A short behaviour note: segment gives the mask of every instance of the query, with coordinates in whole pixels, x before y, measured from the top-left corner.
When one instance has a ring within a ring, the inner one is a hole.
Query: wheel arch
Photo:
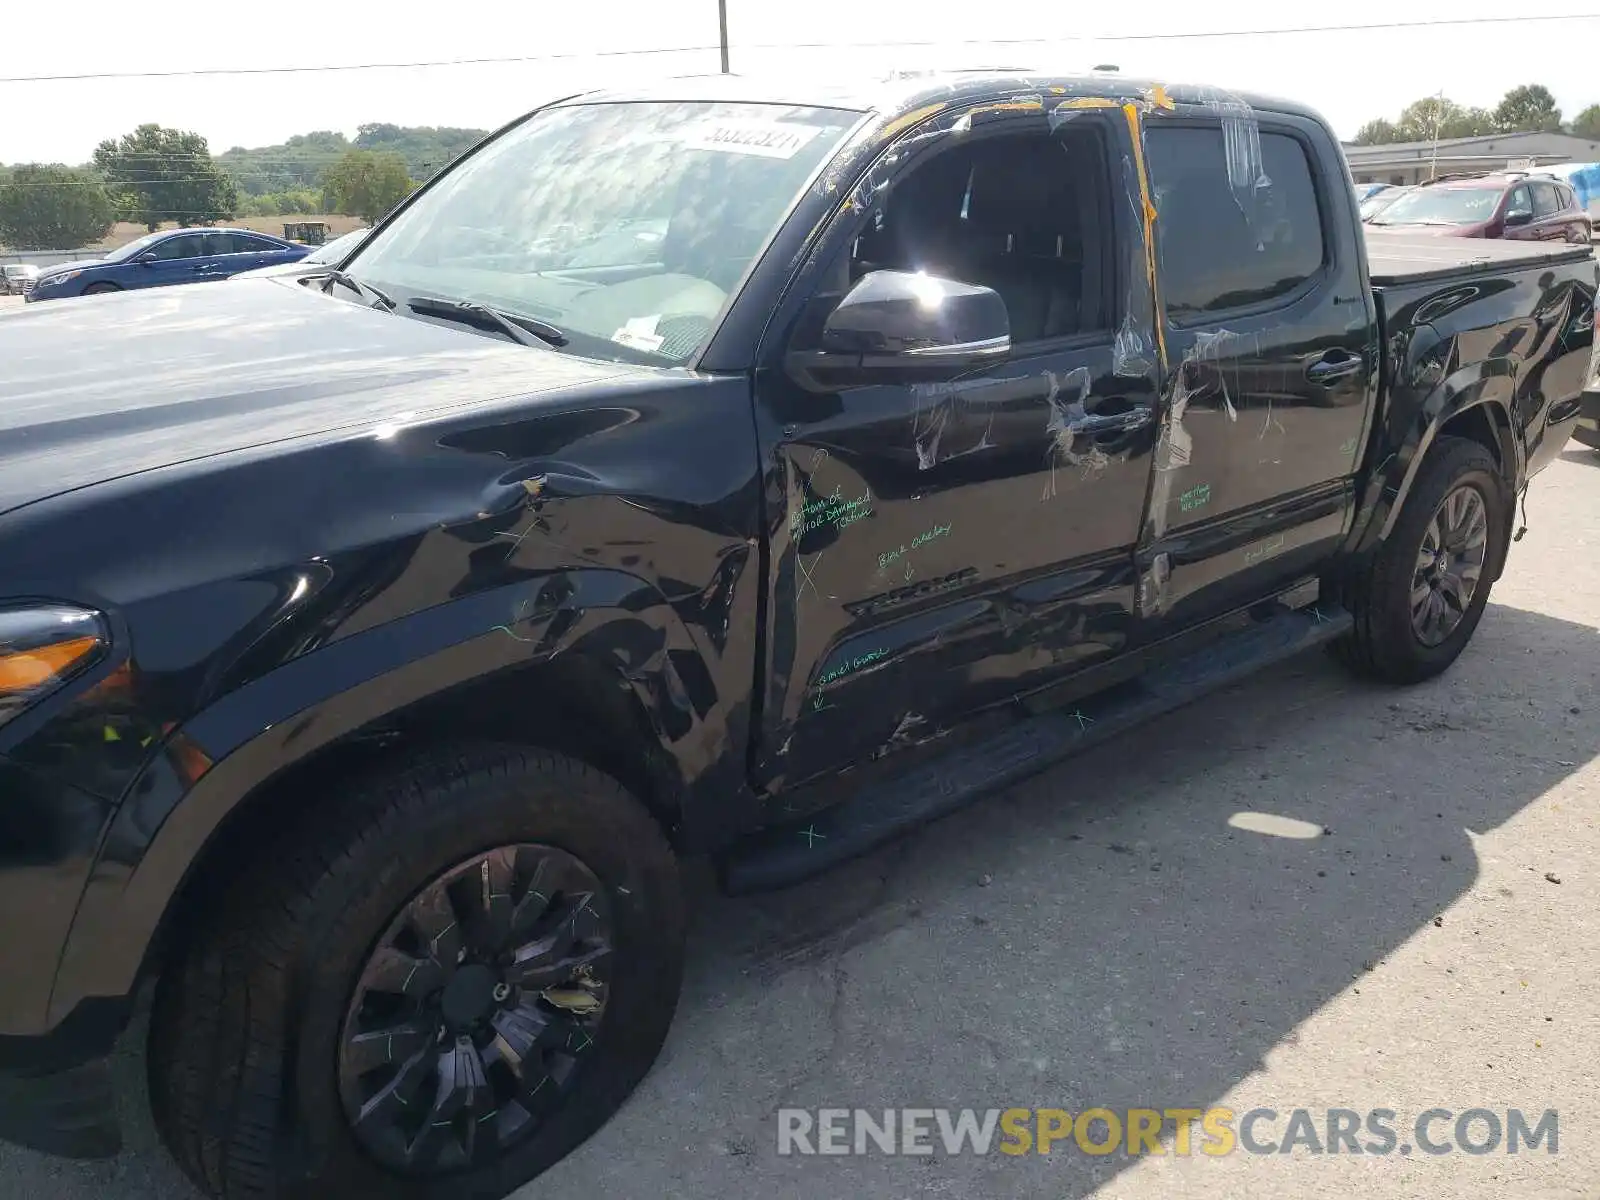
[[[285,765],[241,796],[212,831],[158,922],[139,974],[156,974],[187,941],[194,920],[284,824],[297,822],[313,805],[399,763],[410,750],[471,742],[499,742],[550,750],[577,758],[613,777],[644,803],[671,840],[682,812],[682,778],[661,748],[643,705],[619,673],[596,659],[574,655],[487,677],[413,703],[346,734]]]
[[[1448,348],[1448,343],[1419,337],[1415,359],[1389,398],[1387,418],[1378,435],[1383,440],[1376,466],[1366,481],[1361,508],[1366,517],[1355,524],[1347,549],[1351,557],[1365,557],[1389,537],[1431,449],[1441,436],[1461,437],[1484,446],[1494,459],[1510,496],[1517,496],[1526,477],[1526,455],[1512,424],[1510,405],[1517,374],[1516,363],[1502,357],[1473,363],[1443,378],[1427,368]],[[1414,382],[1431,376],[1433,385],[1418,397]],[[1495,579],[1504,566],[1503,558],[1493,566]]]
[[[51,1020],[60,1020],[86,997],[127,995],[183,942],[186,918],[267,835],[347,781],[384,768],[402,747],[466,737],[536,746],[577,757],[610,774],[641,799],[672,839],[694,787],[720,785],[728,763],[725,707],[704,691],[709,679],[669,604],[646,604],[637,579],[596,571],[609,579],[573,579],[572,601],[612,596],[613,605],[566,605],[513,631],[476,616],[482,597],[434,609],[351,638],[297,659],[227,697],[179,730],[125,795],[68,939],[50,1003]],[[373,654],[388,650],[401,660],[388,671],[371,672]],[[180,766],[199,751],[198,777],[183,779]],[[359,682],[341,687],[344,668],[362,670]],[[324,655],[342,660],[318,669]]]

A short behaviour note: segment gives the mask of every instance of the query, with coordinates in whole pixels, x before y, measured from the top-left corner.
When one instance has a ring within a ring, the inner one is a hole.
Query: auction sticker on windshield
[[[658,314],[649,316],[630,319],[612,335],[612,340],[619,344],[651,352],[658,352],[665,339],[655,331],[660,318]]]
[[[820,133],[820,127],[801,124],[751,119],[720,119],[689,126],[682,135],[683,143],[690,148],[790,160]]]

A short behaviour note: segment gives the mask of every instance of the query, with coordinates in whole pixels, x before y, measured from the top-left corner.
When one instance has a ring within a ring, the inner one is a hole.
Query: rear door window
[[[1536,216],[1542,217],[1556,215],[1563,210],[1564,205],[1555,185],[1547,183],[1535,183],[1531,185]]]
[[[1268,182],[1257,187],[1252,198],[1238,196],[1230,181],[1221,127],[1164,126],[1147,129],[1146,146],[1158,217],[1156,228],[1165,308],[1176,321],[1269,302],[1287,296],[1319,272],[1326,258],[1324,229],[1310,164],[1300,140],[1286,134],[1261,132],[1262,173]]]

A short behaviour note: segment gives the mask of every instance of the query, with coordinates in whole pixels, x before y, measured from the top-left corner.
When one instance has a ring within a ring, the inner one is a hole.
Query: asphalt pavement
[[[960,813],[883,852],[786,893],[740,901],[718,898],[697,874],[698,919],[680,1017],[660,1064],[613,1123],[517,1199],[573,1195],[631,1200],[828,1200],[909,1196],[1247,1200],[1292,1197],[1600,1197],[1600,1104],[1594,1066],[1600,1031],[1596,968],[1600,950],[1600,456],[1572,444],[1529,493],[1529,533],[1516,547],[1473,645],[1445,678],[1405,691],[1354,682],[1320,653],[1283,666]],[[1402,1124],[1427,1109],[1558,1112],[1558,1152],[1393,1154],[1088,1155],[1066,1141],[1047,1155],[779,1156],[777,1110],[792,1107],[1233,1108],[1395,1110]],[[136,1035],[121,1058],[132,1149],[113,1164],[78,1165],[0,1150],[0,1198],[180,1200],[193,1194],[158,1148],[143,1099]]]

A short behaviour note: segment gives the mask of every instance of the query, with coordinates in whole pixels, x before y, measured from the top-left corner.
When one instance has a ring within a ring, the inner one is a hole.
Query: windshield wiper
[[[489,324],[520,344],[529,346],[542,344],[557,347],[567,345],[569,338],[559,328],[534,318],[504,311],[477,302],[416,295],[406,302],[412,311],[475,324]]]
[[[335,268],[330,268],[321,273],[323,281],[320,289],[326,294],[333,283],[339,283],[355,291],[373,307],[380,307],[386,311],[393,311],[396,307],[396,302],[381,290],[357,279],[342,270]]]

